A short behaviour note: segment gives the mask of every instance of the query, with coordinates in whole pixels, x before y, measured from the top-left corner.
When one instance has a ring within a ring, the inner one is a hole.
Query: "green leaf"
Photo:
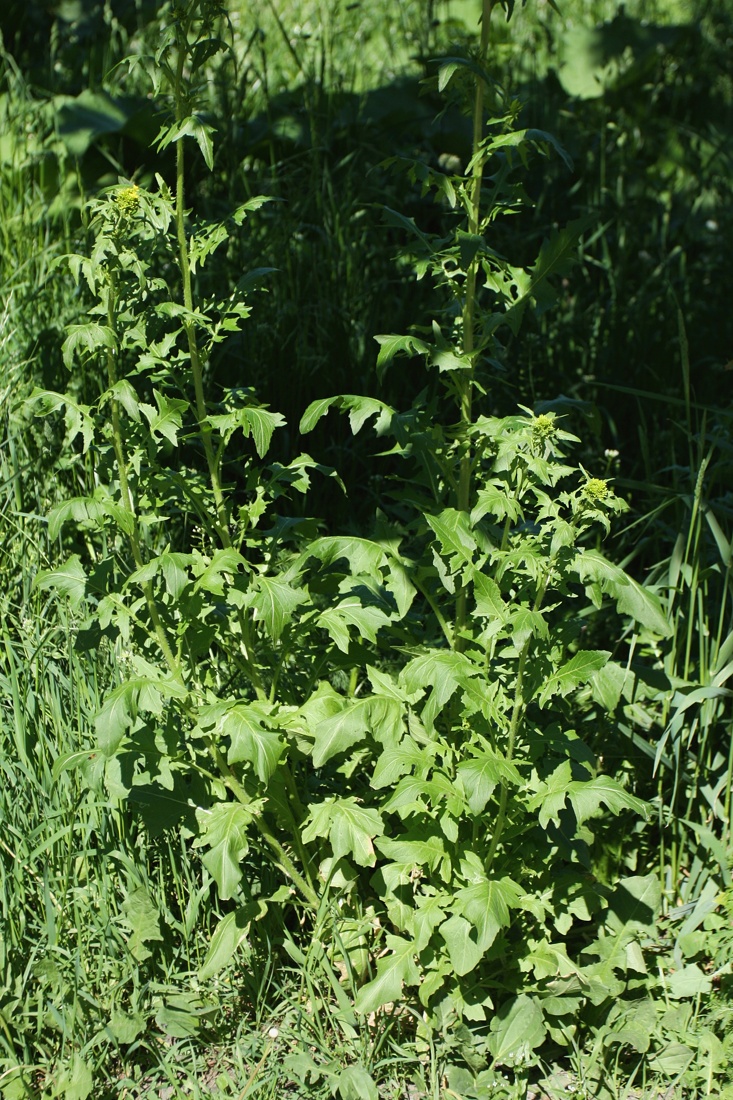
[[[386,944],[389,953],[377,961],[377,976],[359,990],[355,1002],[355,1010],[361,1014],[369,1014],[390,1003],[394,1003],[400,1000],[404,984],[417,985],[420,980],[420,973],[414,959],[415,948],[413,942],[387,933]]]
[[[145,945],[152,941],[163,941],[160,925],[160,914],[157,908],[153,903],[146,887],[141,884],[127,894],[122,906],[122,912],[126,923],[130,926],[132,933],[128,940],[128,947],[134,958],[141,962],[150,957],[152,953]]]
[[[426,866],[434,871],[446,855],[444,839],[441,835],[425,835],[426,831],[424,828],[421,832],[413,831],[405,833],[396,838],[390,838],[382,836],[377,839],[377,847],[390,859],[397,863],[415,866]]]
[[[319,836],[329,836],[335,860],[350,854],[360,866],[374,866],[376,858],[372,839],[385,831],[382,819],[377,810],[362,807],[354,797],[337,799],[331,798],[311,807],[309,822],[303,830],[302,839],[306,844]]]
[[[102,707],[96,716],[95,723],[98,744],[105,756],[110,757],[115,754],[124,736],[125,732],[136,718],[140,684],[136,679],[125,682],[108,694]]]
[[[327,630],[333,641],[342,652],[348,653],[350,642],[349,626],[355,627],[359,635],[376,644],[377,632],[391,621],[391,617],[378,607],[362,604],[358,598],[350,597],[341,601],[337,606],[329,608],[318,616],[318,625]]]
[[[64,363],[70,371],[73,366],[74,356],[82,351],[92,356],[102,347],[113,349],[117,346],[116,336],[111,328],[92,322],[78,325],[69,325],[66,330],[68,334],[62,346],[62,354]]]
[[[460,976],[470,973],[476,966],[480,960],[484,952],[483,948],[471,937],[472,927],[468,921],[459,916],[454,916],[440,925],[440,933],[446,944],[453,969]]]
[[[92,1071],[86,1061],[78,1053],[73,1053],[68,1063],[57,1070],[53,1084],[53,1097],[62,1097],[66,1100],[87,1100],[92,1091],[93,1085]]]
[[[451,558],[451,568],[455,571],[463,564],[471,564],[477,547],[476,541],[473,535],[468,515],[464,512],[450,508],[445,510],[436,516],[426,515],[425,519],[440,541],[442,553]]]
[[[209,847],[202,860],[217,883],[220,899],[227,900],[236,894],[242,875],[240,864],[249,849],[248,828],[253,818],[249,809],[237,802],[216,803],[211,809],[199,808],[195,811],[201,833],[194,842],[194,847]]]
[[[608,561],[598,551],[585,550],[574,557],[573,566],[583,583],[593,582],[599,584],[603,592],[615,598],[619,612],[628,615],[636,621],[661,637],[669,637],[672,633],[672,627],[665,616],[660,603],[656,595],[644,588],[631,578],[619,567]]]
[[[490,1033],[488,1039],[488,1047],[496,1065],[510,1065],[519,1061],[526,1061],[531,1055],[544,1041],[546,1033],[542,1012],[537,1000],[525,994],[521,995],[502,1007],[492,1020]]]
[[[499,587],[493,579],[475,571],[472,575],[474,590],[474,596],[476,605],[474,613],[475,615],[492,619],[497,619],[502,622],[506,620],[508,609],[503,599]]]
[[[314,401],[307,408],[300,422],[300,431],[302,435],[312,430],[321,418],[333,407],[349,411],[349,419],[352,433],[356,434],[370,417],[376,417],[375,430],[379,436],[386,430],[394,414],[394,409],[383,402],[371,397],[352,395],[340,395],[333,397]]]
[[[246,438],[252,437],[259,458],[264,458],[269,449],[274,431],[286,423],[282,414],[273,412],[263,406],[247,406],[224,414],[208,416],[209,423],[221,433],[226,443],[236,429],[241,430]]]
[[[193,568],[197,576],[194,586],[194,592],[202,589],[216,596],[224,596],[224,585],[228,578],[236,576],[241,567],[249,568],[246,559],[232,547],[216,550],[210,560],[196,553],[193,558]]]
[[[221,971],[231,960],[243,942],[247,941],[252,922],[262,917],[266,912],[266,904],[261,900],[250,902],[228,914],[220,920],[212,937],[206,957],[198,972],[199,981],[206,981]]]
[[[167,590],[174,599],[178,599],[189,581],[187,569],[193,564],[193,555],[177,552],[165,551],[164,553],[153,558],[140,568],[134,571],[129,577],[127,583],[136,583],[143,586],[152,581],[158,573],[162,573],[164,578]]]
[[[413,692],[432,684],[431,696],[423,711],[422,717],[428,731],[432,729],[435,718],[459,687],[467,687],[471,678],[480,674],[482,670],[471,662],[465,654],[449,651],[436,650],[411,660],[400,673],[400,682],[408,692]]]
[[[706,995],[711,992],[712,984],[710,976],[704,973],[697,965],[693,963],[668,976],[666,982],[669,993],[674,999],[683,999],[695,997],[699,995]]]
[[[154,394],[157,406],[157,411],[150,405],[140,403],[139,407],[148,421],[152,437],[157,442],[160,436],[165,437],[174,447],[178,444],[177,434],[182,425],[182,414],[189,409],[189,402],[180,399],[168,398],[155,389]]]
[[[554,673],[545,683],[539,693],[538,700],[541,707],[545,706],[549,699],[556,695],[565,697],[573,691],[580,685],[586,683],[591,677],[593,673],[597,672],[605,666],[610,656],[609,651],[598,651],[584,650],[577,653]]]
[[[256,618],[263,622],[269,635],[275,643],[279,640],[285,627],[291,621],[294,610],[307,599],[307,593],[293,587],[285,581],[264,575],[260,575],[256,577],[254,593],[251,598],[251,605],[256,613]]]
[[[67,597],[72,608],[79,609],[84,599],[87,582],[87,577],[78,555],[71,555],[60,569],[52,570],[43,570],[37,576],[33,586],[45,591],[50,589],[61,595]]]
[[[460,762],[457,768],[457,774],[466,792],[469,807],[474,816],[482,813],[495,788],[502,780],[517,786],[521,785],[521,778],[515,766],[488,747],[481,755]]]
[[[376,1084],[371,1076],[362,1065],[352,1065],[343,1070],[338,1077],[338,1089],[341,1100],[380,1100]]]
[[[347,750],[364,738],[371,728],[370,717],[370,708],[371,700],[367,698],[348,703],[341,711],[318,723],[314,731],[314,745],[312,757],[314,767],[319,768],[333,757]]]
[[[550,820],[559,825],[560,814],[569,798],[579,825],[595,814],[604,805],[615,815],[625,809],[630,809],[648,820],[650,808],[640,799],[630,794],[614,779],[604,776],[600,776],[588,781],[571,781],[571,770],[569,761],[564,761],[541,786],[539,791],[529,799],[528,806],[530,810],[540,808],[539,821],[542,828],[546,828]]]
[[[487,950],[501,929],[509,926],[511,921],[510,910],[519,907],[523,891],[513,880],[505,877],[499,880],[482,879],[458,890],[456,894],[456,902],[459,911],[478,932],[478,943],[483,951]]]
[[[284,749],[285,745],[275,732],[265,727],[261,721],[267,717],[267,708],[258,703],[239,704],[226,711],[216,728],[231,739],[227,759],[230,764],[246,761],[252,764],[258,777],[262,783],[266,784],[274,772]]]
[[[378,335],[374,337],[380,346],[377,361],[377,368],[378,378],[382,378],[386,367],[395,357],[402,356],[412,357],[421,355],[428,356],[431,350],[430,345],[424,341],[412,336],[386,335]]]

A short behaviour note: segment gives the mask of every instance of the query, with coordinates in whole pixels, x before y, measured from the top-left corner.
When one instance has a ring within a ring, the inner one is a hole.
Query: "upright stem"
[[[517,672],[516,685],[505,758],[508,763],[513,763],[516,740],[524,708],[523,689],[523,682],[527,658],[532,640],[530,636],[526,641],[520,654]],[[506,822],[508,803],[508,785],[506,779],[502,779],[498,814],[485,865],[487,875],[493,863]],[[550,572],[547,573],[537,592],[533,607],[534,612],[539,610],[545,597],[550,578]]]
[[[189,317],[183,321],[187,339],[195,393],[196,414],[214,496],[218,533],[224,547],[230,547],[229,518],[219,476],[219,467],[211,437],[212,429],[208,421],[208,412],[204,393],[202,363],[194,324]],[[184,305],[189,314],[193,312],[193,300],[189,254],[185,226],[185,176],[184,139],[180,136],[176,146],[176,203],[175,214],[179,254],[179,264],[182,278]],[[188,25],[179,30],[178,54],[174,90],[177,122],[182,122],[186,116],[187,104],[183,87]]]
[[[120,486],[121,505],[130,518],[130,543],[136,568],[141,569],[144,564],[139,534],[138,524],[127,473],[127,461],[122,432],[119,400],[112,398],[112,427],[113,443]],[[176,679],[183,683],[183,677],[180,665],[173,651],[156,605],[152,584],[149,580],[142,586],[148,610],[155,634],[168,667]],[[116,283],[114,273],[110,270],[107,303],[107,322],[110,329],[115,332]],[[114,348],[109,347],[107,351],[107,362],[108,384],[111,390],[115,385],[117,380]]]
[[[466,275],[465,296],[462,317],[462,352],[472,363],[471,369],[459,375],[459,408],[461,433],[464,449],[460,465],[457,499],[457,510],[466,512],[470,511],[473,456],[468,434],[472,421],[472,403],[474,372],[476,288],[480,260],[477,254],[471,261]],[[485,81],[477,75],[474,94],[472,156],[473,162],[468,217],[469,234],[478,235],[481,221],[481,195],[483,178],[484,160],[479,154],[484,128]],[[454,642],[456,650],[463,651],[466,643],[462,633],[467,621],[467,592],[465,586],[461,586],[457,594]],[[490,36],[490,19],[496,0],[482,0],[482,16],[479,63],[483,70],[487,61]]]

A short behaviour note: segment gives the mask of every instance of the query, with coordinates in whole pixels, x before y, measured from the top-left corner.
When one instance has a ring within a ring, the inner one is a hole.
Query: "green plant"
[[[469,95],[474,136],[466,175],[451,175],[420,163],[406,165],[410,178],[451,210],[451,233],[436,238],[391,209],[386,219],[411,234],[416,272],[435,281],[447,304],[437,320],[407,336],[380,336],[379,369],[399,355],[423,359],[432,372],[427,388],[404,414],[375,398],[345,395],[317,400],[304,414],[300,431],[309,432],[332,406],[346,410],[355,433],[371,418],[407,468],[369,537],[319,535],[316,524],[289,514],[288,498],[330,471],[303,455],[285,464],[264,461],[280,418],[245,388],[208,394],[210,355],[248,316],[247,294],[261,271],[208,299],[197,295],[198,275],[264,199],[252,199],[226,220],[205,223],[186,214],[186,149],[193,138],[209,167],[213,162],[212,127],[197,109],[197,82],[219,39],[223,9],[211,0],[190,0],[172,7],[156,57],[140,60],[170,100],[171,114],[157,145],[176,147],[175,186],[158,177],[156,190],[125,181],[90,203],[90,252],[67,258],[73,274],[91,298],[91,321],[70,328],[64,347],[66,365],[93,363],[105,381],[93,401],[39,390],[32,402],[43,413],[64,409],[69,441],[84,453],[93,491],[61,503],[48,517],[52,541],[76,526],[75,554],[39,575],[36,587],[64,595],[91,635],[114,646],[118,680],[97,713],[95,766],[116,798],[142,803],[151,825],[185,827],[227,910],[197,971],[200,983],[213,980],[260,926],[274,927],[303,971],[302,997],[328,1008],[353,1066],[315,1070],[348,1096],[385,1070],[367,1034],[372,1024],[410,1029],[436,1069],[465,1094],[479,1093],[509,1067],[520,1089],[546,1040],[567,1048],[577,1039],[581,1007],[591,1005],[600,1027],[642,971],[640,942],[657,915],[656,879],[637,876],[604,888],[593,877],[591,821],[602,811],[646,813],[632,789],[600,773],[581,726],[618,705],[625,670],[585,642],[605,601],[651,642],[670,633],[658,600],[600,552],[599,541],[625,505],[606,481],[567,461],[575,439],[552,408],[492,416],[492,394],[508,335],[517,335],[525,315],[552,305],[552,279],[570,269],[585,222],[546,239],[534,264],[514,264],[492,247],[492,230],[526,201],[517,172],[534,153],[562,152],[547,132],[517,128],[518,108],[488,75],[492,1],[484,0],[480,46],[474,55],[447,57],[438,68],[437,87]],[[89,751],[76,749],[56,761],[58,776],[88,764]],[[254,451],[230,470],[226,450],[239,432]],[[332,1049],[321,1015],[312,1024],[322,1052]]]

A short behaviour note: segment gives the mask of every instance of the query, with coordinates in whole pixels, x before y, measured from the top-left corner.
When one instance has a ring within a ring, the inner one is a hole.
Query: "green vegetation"
[[[695,1098],[733,1095],[731,816],[733,625],[730,366],[733,320],[727,298],[733,96],[728,65],[733,9],[727,0],[659,5],[492,0],[350,4],[321,0],[41,5],[11,0],[0,40],[1,483],[0,538],[0,1094],[4,1097],[284,1097],[398,1100]]]

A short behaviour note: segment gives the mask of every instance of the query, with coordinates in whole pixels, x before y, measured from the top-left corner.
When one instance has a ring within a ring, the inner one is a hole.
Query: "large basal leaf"
[[[508,1005],[503,1006],[492,1020],[490,1033],[488,1039],[488,1047],[496,1065],[510,1065],[520,1061],[526,1061],[537,1048],[544,1042],[546,1031],[542,1011],[536,999],[522,993]]]
[[[122,911],[124,918],[131,930],[131,934],[128,940],[128,948],[136,960],[143,961],[153,954],[145,945],[152,941],[163,941],[160,925],[160,915],[158,910],[151,899],[146,886],[140,885],[129,892],[126,896],[122,906]]]
[[[341,1100],[379,1100],[379,1094],[374,1080],[365,1068],[357,1063],[342,1070],[338,1078],[338,1090]]]
[[[358,991],[354,1007],[359,1014],[367,1014],[375,1012],[385,1005],[396,1002],[400,999],[404,984],[417,985],[420,980],[420,973],[415,961],[415,947],[412,941],[388,933],[386,937],[387,954],[377,961],[377,976]]]

